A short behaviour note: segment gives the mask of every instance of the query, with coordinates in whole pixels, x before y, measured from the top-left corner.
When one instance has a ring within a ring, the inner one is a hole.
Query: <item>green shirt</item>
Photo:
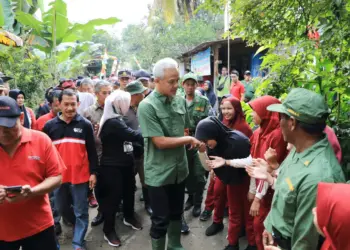
[[[316,249],[319,236],[313,224],[313,217],[312,210],[316,205],[317,186],[319,182],[346,182],[341,168],[328,141],[327,135],[324,138],[303,152],[298,154],[294,148],[281,165],[279,174],[276,182],[275,191],[270,212],[264,223],[266,230],[272,233],[273,227],[281,233],[285,237],[291,238],[292,244],[292,249],[305,250]]]
[[[193,132],[194,134],[197,125],[201,120],[207,117],[208,117],[210,108],[209,100],[205,97],[201,96],[195,94],[195,96],[191,103],[187,105],[187,109],[190,123],[189,127],[191,135]]]
[[[255,93],[255,89],[254,88],[253,83],[252,81],[248,82],[247,82],[244,80],[240,82],[244,85],[245,89],[245,100],[249,101],[253,99]]]
[[[188,170],[185,146],[171,149],[159,149],[152,143],[152,137],[180,137],[184,136],[184,131],[188,126],[189,123],[185,99],[177,95],[172,98],[165,97],[155,90],[145,99],[141,102],[138,108],[138,117],[143,137],[144,137],[144,159],[145,181],[147,185],[156,187],[170,184],[179,183],[185,180],[188,174]]]
[[[231,79],[229,75],[225,76],[218,76],[218,77],[215,83],[215,87],[216,89],[223,84],[224,84],[224,88],[221,91],[217,90],[217,96],[219,97],[223,97],[225,95],[229,94],[230,92]]]

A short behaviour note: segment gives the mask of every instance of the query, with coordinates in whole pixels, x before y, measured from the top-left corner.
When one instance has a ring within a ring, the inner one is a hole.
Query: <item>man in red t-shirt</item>
[[[244,101],[244,97],[245,89],[244,85],[239,81],[239,74],[237,71],[233,70],[231,74],[232,84],[231,82],[230,94],[235,97],[241,101]]]
[[[46,123],[50,120],[56,117],[58,113],[60,110],[59,95],[60,95],[62,91],[60,90],[54,90],[49,94],[48,98],[48,102],[51,109],[51,110],[48,114],[44,115],[39,118],[38,119],[36,123],[36,127],[35,129],[39,131],[43,131],[43,129]]]
[[[0,169],[1,173],[0,178],[0,249],[5,249],[18,250],[21,248],[27,250],[57,250],[54,228],[54,223],[47,193],[51,192],[61,184],[61,174],[65,166],[57,151],[48,136],[40,132],[24,128],[21,124],[24,116],[17,104],[12,98],[1,96],[0,101]]]

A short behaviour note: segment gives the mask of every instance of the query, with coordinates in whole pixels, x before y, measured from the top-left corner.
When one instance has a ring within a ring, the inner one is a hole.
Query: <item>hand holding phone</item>
[[[9,186],[4,188],[6,192],[6,197],[14,197],[20,194],[22,190],[22,186]]]
[[[27,198],[27,197],[31,195],[33,191],[32,190],[31,186],[27,185],[23,185],[25,186],[18,186],[6,187],[5,189],[7,194],[6,199],[9,203],[12,203],[20,201]]]

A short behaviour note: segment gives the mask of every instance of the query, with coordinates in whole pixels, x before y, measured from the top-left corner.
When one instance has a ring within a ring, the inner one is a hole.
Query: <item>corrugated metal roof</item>
[[[213,45],[218,44],[224,44],[228,42],[228,40],[226,39],[220,39],[222,40],[217,40],[213,41],[205,42],[199,45],[187,52],[183,53],[181,57],[187,57],[197,53]],[[230,44],[232,44],[243,43],[244,41],[240,38],[230,39]]]

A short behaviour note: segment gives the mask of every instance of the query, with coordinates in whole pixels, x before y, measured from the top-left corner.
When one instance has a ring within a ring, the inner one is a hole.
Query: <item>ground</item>
[[[102,225],[93,228],[89,227],[86,237],[87,245],[87,250],[111,250],[115,249],[126,250],[151,250],[151,243],[149,233],[151,223],[150,218],[145,211],[143,207],[143,202],[138,201],[141,194],[141,189],[138,182],[138,189],[136,193],[135,206],[136,213],[143,223],[143,230],[139,231],[136,231],[124,225],[121,218],[117,217],[117,221],[116,230],[122,241],[122,246],[118,248],[111,247],[103,238]],[[206,228],[211,224],[211,220],[202,223],[199,219],[192,216],[191,211],[189,211],[184,213],[191,230],[189,234],[182,236],[182,241],[183,245],[186,250],[223,250],[228,243],[226,239],[227,231],[227,219],[224,220],[225,228],[222,232],[214,236],[208,237],[205,234]],[[64,226],[63,227],[64,233],[60,236],[61,250],[72,250],[71,242],[72,234],[72,229]],[[89,208],[90,220],[97,214],[97,208],[93,209]],[[243,237],[241,240],[241,249],[245,249],[246,245],[246,241]]]

